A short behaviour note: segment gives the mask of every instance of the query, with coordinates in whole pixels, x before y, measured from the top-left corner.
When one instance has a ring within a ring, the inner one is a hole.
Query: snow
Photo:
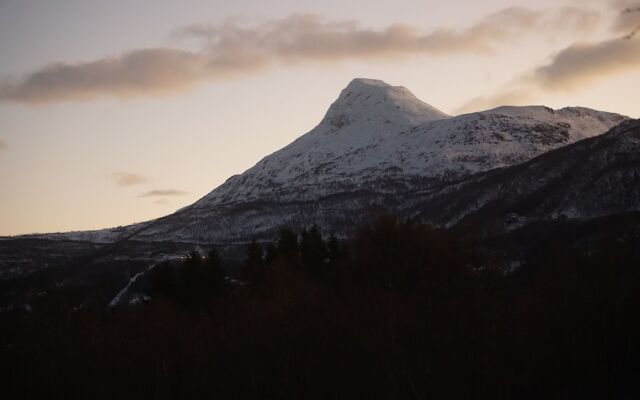
[[[115,307],[119,305],[124,304],[124,301],[129,294],[130,288],[143,276],[154,268],[155,268],[157,264],[155,264],[148,267],[147,269],[136,274],[130,279],[125,287],[117,293],[115,297],[110,301],[108,307]],[[130,302],[136,303],[137,296],[134,297]]]
[[[356,79],[349,84],[332,105],[318,126],[289,145],[263,159],[243,174],[234,176],[195,204],[194,208],[264,199],[282,201],[307,200],[338,192],[347,187],[360,187],[381,178],[418,177],[449,181],[474,173],[521,163],[550,150],[590,137],[601,134],[624,120],[623,116],[582,108],[568,108],[556,110],[541,106],[521,107],[502,107],[482,112],[450,117],[418,99],[407,88],[391,86],[379,80]]]
[[[59,240],[82,241],[103,244],[112,243],[116,241],[125,239],[146,226],[147,222],[143,222],[141,223],[137,223],[126,226],[120,226],[112,228],[84,231],[60,232],[56,233],[23,235],[14,237],[12,238],[43,238],[53,240]]]

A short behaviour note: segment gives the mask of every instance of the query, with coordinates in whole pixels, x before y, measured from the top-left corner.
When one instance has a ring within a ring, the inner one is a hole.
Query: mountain
[[[355,79],[341,93],[318,126],[289,145],[259,161],[253,168],[233,177],[195,203],[159,219],[123,227],[93,231],[0,238],[0,310],[37,302],[41,293],[72,292],[86,304],[108,305],[121,290],[145,284],[138,278],[159,261],[179,257],[195,249],[203,251],[214,243],[228,259],[241,260],[249,240],[271,241],[285,224],[297,229],[317,224],[323,232],[347,238],[381,211],[439,226],[479,233],[479,248],[503,258],[494,265],[518,266],[524,252],[537,252],[531,243],[549,238],[583,246],[598,232],[606,238],[638,234],[635,227],[640,216],[640,123],[620,115],[576,107],[554,110],[543,106],[505,107],[452,117],[417,99],[405,88],[391,86],[378,80]],[[515,237],[520,244],[503,248],[495,243],[513,243]]]
[[[484,112],[451,117],[420,101],[405,88],[391,86],[381,81],[357,79],[349,84],[332,105],[318,126],[289,145],[265,158],[243,174],[234,176],[194,205],[196,207],[260,200],[294,201],[311,199],[363,186],[370,182],[388,178],[396,180],[417,177],[441,180],[453,180],[472,173],[519,163],[552,149],[603,133],[624,120],[623,116],[581,108],[569,108],[556,111],[545,107],[504,107]]]
[[[295,226],[317,224],[328,230],[345,234],[370,210],[396,207],[387,197],[417,190],[436,189],[459,181],[473,174],[523,163],[541,154],[603,133],[628,118],[621,115],[572,106],[558,110],[540,106],[520,107],[501,107],[486,111],[451,117],[418,99],[406,88],[389,85],[380,80],[354,79],[340,94],[317,127],[282,149],[264,158],[243,174],[233,176],[194,204],[164,218],[116,229],[48,235],[47,238],[107,243],[124,240],[165,241],[201,243],[244,242],[252,237],[268,237],[285,223]]]
[[[151,241],[175,241],[201,243],[243,243],[252,238],[264,238],[274,234],[282,225],[304,226],[314,224],[345,235],[371,212],[381,208],[396,209],[393,199],[409,192],[431,190],[457,182],[476,173],[523,163],[543,153],[601,134],[628,118],[620,115],[575,107],[556,110],[541,106],[521,107],[502,107],[491,110],[452,117],[419,100],[405,88],[392,86],[378,80],[354,79],[331,106],[319,125],[284,148],[266,157],[244,173],[233,177],[194,204],[166,217],[113,232],[104,231],[63,236],[69,238],[110,241],[128,239]]]
[[[576,143],[544,154],[526,163],[477,175],[457,184],[448,187],[422,200],[430,206],[420,211],[418,218],[446,226],[462,223],[482,223],[485,229],[490,226],[499,229],[514,229],[535,221],[576,219],[582,220],[640,211],[640,120],[630,120],[622,123],[605,134]]]

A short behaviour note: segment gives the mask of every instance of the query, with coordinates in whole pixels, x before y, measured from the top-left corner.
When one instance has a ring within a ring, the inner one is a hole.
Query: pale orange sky
[[[165,215],[200,198],[234,174],[238,174],[315,126],[343,87],[354,77],[376,78],[407,87],[421,99],[448,113],[477,110],[504,102],[516,104],[544,104],[555,108],[578,105],[640,117],[637,89],[640,85],[639,37],[623,41],[619,38],[638,21],[635,13],[621,20],[619,7],[636,6],[638,1],[516,1],[349,1],[306,2],[302,1],[200,1],[17,1],[0,1],[0,224],[0,235],[90,229],[123,225]]]

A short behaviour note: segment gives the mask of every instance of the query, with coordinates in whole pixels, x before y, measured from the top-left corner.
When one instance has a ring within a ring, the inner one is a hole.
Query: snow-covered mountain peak
[[[450,116],[423,102],[417,98],[406,88],[399,86],[392,86],[380,80],[358,78],[351,81],[347,87],[343,89],[337,100],[332,104],[321,123],[325,127],[335,130],[340,129],[348,125],[356,124],[362,126],[377,126],[384,129],[386,125],[415,125],[431,121],[444,119]]]
[[[263,159],[244,173],[231,178],[195,204],[197,208],[252,201],[292,201],[309,200],[335,193],[354,190],[362,187],[379,189],[379,184],[370,183],[392,180],[396,183],[418,179],[442,182],[455,180],[474,173],[521,163],[550,150],[603,133],[627,117],[583,108],[569,108],[557,110],[542,106],[516,107],[502,107],[482,112],[450,117],[416,98],[408,89],[372,79],[353,79],[330,107],[320,124],[285,147]]]

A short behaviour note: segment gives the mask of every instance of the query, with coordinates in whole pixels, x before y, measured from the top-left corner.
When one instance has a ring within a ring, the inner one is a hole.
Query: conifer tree
[[[285,227],[281,229],[277,244],[278,255],[282,256],[288,260],[292,260],[297,258],[299,249],[298,238],[296,234],[290,227]]]
[[[265,259],[262,245],[261,245],[254,240],[247,246],[246,253],[246,258],[244,264],[244,273],[243,275],[244,279],[253,284],[258,284],[262,283],[264,279]]]
[[[305,269],[318,273],[322,271],[322,268],[325,262],[328,258],[328,251],[325,243],[317,226],[315,225],[309,230],[304,230],[301,235],[300,250],[302,264]]]

